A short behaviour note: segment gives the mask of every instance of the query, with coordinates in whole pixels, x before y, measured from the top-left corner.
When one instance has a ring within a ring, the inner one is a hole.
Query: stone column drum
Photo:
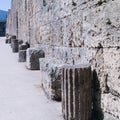
[[[9,40],[10,39],[6,39],[5,42],[7,44]]]
[[[62,107],[63,115],[65,119],[66,120],[91,120],[91,116],[92,102],[92,92],[91,87],[92,83],[91,68],[89,65],[81,65],[77,66],[65,66],[63,70],[62,90]]]
[[[6,44],[10,44],[11,42],[11,36],[7,35],[9,36],[6,36],[6,38],[5,42]]]
[[[26,62],[26,51],[28,47],[26,44],[22,44],[20,45],[19,46],[19,56],[18,61],[21,62]]]
[[[19,47],[18,43],[18,39],[17,41],[16,36],[12,36],[11,39],[11,45],[13,53],[17,53],[18,51],[18,45]]]

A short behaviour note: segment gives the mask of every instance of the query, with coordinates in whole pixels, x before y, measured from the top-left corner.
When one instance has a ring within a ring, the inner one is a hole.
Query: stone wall
[[[120,74],[120,34],[119,36],[120,30],[120,1],[118,0],[58,0],[12,0],[12,7],[8,15],[7,26],[7,33],[11,35],[16,35],[18,39],[23,40],[29,42],[31,47],[35,47],[35,46],[44,48],[46,57],[54,57],[63,61],[67,64],[74,64],[76,65],[86,63],[84,64],[90,63],[93,71],[93,113],[96,114],[97,119],[102,119],[102,113],[107,120],[106,113],[110,115],[110,119],[109,117],[108,120],[112,119],[111,115],[115,120],[120,119]]]

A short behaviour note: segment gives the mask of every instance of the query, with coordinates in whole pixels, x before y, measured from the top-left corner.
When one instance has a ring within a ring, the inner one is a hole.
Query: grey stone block
[[[17,61],[22,62],[26,62],[26,50],[19,50],[19,60]]]
[[[19,50],[25,50],[29,47],[25,44],[21,44],[20,46],[19,44]]]
[[[61,89],[62,73],[62,67],[63,65],[61,61],[59,61],[55,58],[41,58],[39,59],[40,67],[41,81],[41,85],[44,91],[48,98],[52,99],[53,100],[61,101]]]
[[[45,54],[43,50],[34,48],[28,48],[27,51],[26,55],[27,53],[26,60],[26,67],[31,70],[39,70],[39,58],[44,58],[45,56]]]
[[[18,40],[18,44],[20,45],[23,44],[23,40]]]
[[[11,45],[13,54],[14,53],[18,52],[18,40],[16,39],[11,39]]]
[[[9,40],[8,37],[5,41],[6,45],[7,44]]]
[[[11,36],[11,39],[16,39],[16,36]]]
[[[18,61],[21,62],[26,62],[26,51],[28,47],[28,44],[27,46],[24,42],[23,44],[19,45],[19,57]]]
[[[11,38],[8,39],[8,44],[11,44]]]

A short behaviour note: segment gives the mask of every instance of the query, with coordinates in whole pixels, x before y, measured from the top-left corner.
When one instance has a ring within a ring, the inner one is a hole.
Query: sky
[[[8,11],[9,8],[10,10],[11,0],[0,0],[0,10],[3,10]]]

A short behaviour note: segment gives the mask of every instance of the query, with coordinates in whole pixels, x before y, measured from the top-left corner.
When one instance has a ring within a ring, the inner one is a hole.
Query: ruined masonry
[[[28,49],[40,50],[44,54],[44,58],[37,57],[37,68],[39,63],[40,73],[42,77],[41,84],[46,94],[52,99],[59,100],[61,99],[61,83],[63,79],[63,75],[62,70],[67,68],[64,66],[73,66],[73,68],[82,64],[90,64],[92,72],[92,119],[99,120],[120,120],[120,8],[120,0],[12,0],[12,4],[8,14],[7,21],[6,35],[10,37],[15,36],[18,42],[22,40],[23,42],[28,44],[31,47]],[[64,93],[63,87],[62,89],[62,93]],[[75,77],[74,73],[72,77]],[[73,120],[71,117],[69,120]],[[89,120],[87,118],[84,120]],[[25,63],[28,65],[28,62]],[[28,54],[29,52],[27,48]],[[29,57],[25,59],[29,59]]]

